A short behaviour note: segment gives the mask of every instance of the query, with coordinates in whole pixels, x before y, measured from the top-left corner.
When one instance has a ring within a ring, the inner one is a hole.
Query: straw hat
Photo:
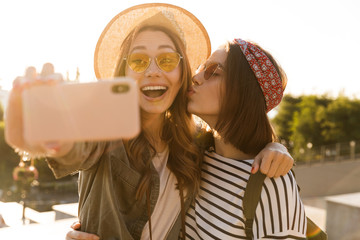
[[[177,34],[185,42],[187,56],[193,73],[198,66],[208,58],[211,52],[210,40],[206,30],[199,20],[192,14],[186,10],[177,6],[163,3],[151,3],[147,4],[143,4],[131,7],[121,12],[110,21],[103,31],[99,39],[95,50],[94,61],[94,68],[97,79],[112,78],[117,64],[119,60],[120,46],[129,33],[136,27],[144,23],[147,25],[155,23],[158,25],[168,28]]]

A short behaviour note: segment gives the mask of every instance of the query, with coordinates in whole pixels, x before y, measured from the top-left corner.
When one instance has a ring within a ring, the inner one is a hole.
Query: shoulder
[[[261,202],[264,207],[268,207],[272,209],[272,211],[276,211],[280,214],[284,209],[288,210],[294,208],[299,206],[297,205],[302,205],[296,181],[291,171],[286,174],[287,175],[276,178],[270,178],[266,177],[263,186],[261,194]]]
[[[266,178],[264,182],[259,202],[256,211],[256,218],[254,222],[256,226],[256,234],[259,236],[282,237],[286,236],[290,238],[295,236],[301,238],[305,237],[306,227],[306,218],[304,206],[301,200],[295,179],[291,171],[287,175],[276,178]]]
[[[270,178],[266,177],[264,183],[263,187],[263,191],[264,191],[268,190],[270,193],[278,193],[279,191],[284,192],[298,192],[298,189],[296,181],[294,176],[292,172],[290,171],[284,176],[283,176],[276,178]],[[281,197],[281,195],[277,194],[274,195],[274,197]]]

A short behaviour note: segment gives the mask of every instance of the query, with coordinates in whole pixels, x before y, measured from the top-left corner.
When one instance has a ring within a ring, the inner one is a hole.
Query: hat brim
[[[201,22],[192,14],[186,10],[180,7],[163,3],[150,3],[148,4],[142,4],[127,9],[121,12],[112,19],[107,25],[103,31],[97,43],[94,56],[94,68],[95,74],[98,79],[112,78],[114,75],[115,69],[119,60],[120,48],[121,44],[128,35],[138,24],[151,17],[163,11],[171,13],[182,33],[185,43],[187,56],[193,73],[201,63],[202,63],[211,55],[211,46],[208,34]]]

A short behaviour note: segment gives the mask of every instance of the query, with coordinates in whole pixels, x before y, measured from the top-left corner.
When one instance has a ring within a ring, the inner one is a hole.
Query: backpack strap
[[[244,215],[246,219],[245,224],[245,232],[248,239],[253,239],[253,233],[252,228],[255,215],[256,208],[258,204],[260,197],[263,184],[264,180],[265,180],[266,176],[259,171],[257,173],[253,174],[251,174],[246,187],[243,200],[243,209]]]
[[[265,180],[266,176],[259,171],[255,174],[251,174],[246,187],[243,200],[243,209],[244,215],[246,219],[245,224],[245,232],[248,239],[253,239],[253,233],[252,228],[256,210],[260,197],[264,180]],[[311,219],[307,217],[307,231],[306,233],[307,239],[322,240],[328,240],[327,234],[316,225]],[[300,192],[300,187],[299,190]]]

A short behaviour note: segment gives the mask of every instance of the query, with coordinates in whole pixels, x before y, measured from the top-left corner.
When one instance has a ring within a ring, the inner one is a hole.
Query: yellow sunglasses
[[[162,53],[158,55],[155,57],[155,61],[158,67],[162,70],[166,72],[170,72],[174,70],[178,65],[181,59],[183,58],[179,53],[175,52],[168,52],[166,53]],[[140,53],[132,53],[127,57],[123,59],[126,60],[126,61],[128,65],[133,71],[137,73],[141,73],[145,71],[150,65],[152,58],[146,54]]]

